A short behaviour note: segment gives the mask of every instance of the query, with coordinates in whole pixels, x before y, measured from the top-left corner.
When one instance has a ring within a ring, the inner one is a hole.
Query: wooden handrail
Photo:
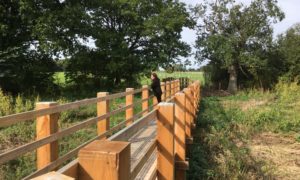
[[[61,165],[66,161],[76,156],[80,149],[95,140],[100,139],[108,135],[109,135],[115,131],[121,129],[127,122],[128,121],[132,120],[130,119],[127,120],[122,122],[115,126],[111,128],[107,131],[91,139],[72,150],[66,154],[55,161],[54,161],[43,168],[31,174],[25,178],[23,179],[30,179],[36,176],[43,174],[52,170]],[[143,117],[136,121],[142,121],[149,120],[149,118],[152,118],[153,114],[153,112],[150,112],[148,115]],[[112,140],[117,140],[117,139],[122,136],[114,136],[108,139]],[[144,125],[144,124],[145,123],[141,124]],[[132,123],[131,127],[133,125]],[[130,127],[129,125],[128,129]]]
[[[126,120],[122,122],[102,133],[100,133],[95,137],[80,145],[66,154],[51,162],[45,166],[24,178],[29,179],[48,172],[58,167],[78,154],[79,150],[93,141],[104,138],[112,134],[107,140],[114,140],[125,141],[147,124],[156,119],[157,119],[157,110],[155,107],[159,104],[155,102],[153,105],[135,114]],[[43,146],[80,130],[103,120],[126,110],[131,109],[138,104],[148,101],[154,97],[154,95],[150,95],[147,99],[143,99],[117,109],[111,111],[97,117],[92,117],[72,126],[52,134],[44,138],[23,145],[0,154],[0,165],[19,156]],[[43,116],[61,112],[64,111],[76,109],[80,107],[98,103],[104,101],[108,101],[116,98],[120,98],[139,93],[149,88],[143,88],[130,91],[113,94],[95,98],[81,100],[44,109],[34,110],[17,114],[0,117],[0,127],[4,127],[10,125]],[[167,102],[174,101],[175,92],[180,91],[180,84],[176,81],[169,81],[165,84],[169,85],[173,84],[172,88],[168,89],[170,97],[169,96]],[[150,155],[145,156],[139,160],[137,165],[142,166],[151,155],[156,146],[154,142],[147,151]],[[135,178],[141,167],[135,166],[133,173]],[[124,126],[129,122],[133,122],[133,123],[124,128]],[[195,92],[194,96],[195,100],[198,96]],[[113,135],[112,135],[116,131],[122,129],[122,130]],[[146,113],[147,113],[144,117],[139,117]],[[172,90],[174,94],[170,94]]]
[[[118,98],[124,97],[127,95],[139,93],[143,90],[142,89],[138,89],[132,92],[123,92],[110,95],[109,95],[105,97],[93,98],[81,100],[73,102],[55,106],[56,107],[50,107],[46,109],[34,110],[16,114],[9,115],[1,117],[0,118],[0,127],[3,127],[11,125],[20,122],[34,119],[40,116],[56,113],[64,111],[76,109],[80,107],[89,105],[94,104],[101,101],[110,100]]]

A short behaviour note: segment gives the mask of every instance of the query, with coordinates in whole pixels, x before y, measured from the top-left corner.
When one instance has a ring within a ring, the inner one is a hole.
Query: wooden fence
[[[23,179],[30,179],[36,177],[41,178],[47,176],[54,176],[69,179],[134,179],[147,161],[152,153],[157,149],[157,165],[153,168],[148,178],[169,179],[184,179],[185,170],[189,167],[186,160],[185,145],[192,140],[191,130],[193,126],[200,97],[200,83],[197,81],[192,83],[181,92],[179,80],[165,82],[161,84],[163,92],[162,99],[164,102],[157,104],[155,97],[149,95],[149,89],[147,85],[139,89],[127,88],[125,92],[110,95],[106,92],[102,92],[98,93],[96,98],[82,100],[60,105],[55,102],[47,102],[37,103],[36,110],[0,117],[0,127],[4,127],[36,118],[36,131],[37,137],[35,141],[26,144],[0,154],[0,165],[33,150],[37,150],[37,171]],[[153,120],[157,120],[157,138],[149,147],[145,152],[145,155],[135,165],[130,172],[130,143],[125,141],[136,132]],[[97,136],[82,144],[59,158],[58,140],[75,132],[92,125],[97,123]],[[90,118],[72,126],[64,129],[59,130],[58,125],[59,113],[63,111],[75,109],[97,103],[97,117]],[[120,108],[110,111],[109,104],[111,99],[126,97],[126,105]],[[126,112],[125,120],[110,129],[110,117],[124,111]],[[136,103],[142,103],[142,111],[135,115],[133,109]],[[142,93],[142,98],[139,102],[134,103],[134,95],[138,93]],[[79,157],[60,169],[56,169],[67,161],[77,156]],[[149,106],[149,99],[153,99],[153,105]]]

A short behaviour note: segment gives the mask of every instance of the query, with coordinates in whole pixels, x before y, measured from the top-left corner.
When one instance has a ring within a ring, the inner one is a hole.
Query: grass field
[[[190,169],[188,173],[188,179],[300,179],[300,115],[300,86],[295,83],[288,84],[280,82],[273,91],[264,92],[253,90],[240,92],[236,95],[227,96],[223,97],[217,96],[204,97],[201,102],[197,123],[197,128],[194,135],[194,143],[191,148]]]
[[[193,80],[200,80],[203,85],[205,83],[204,79],[203,72],[176,72],[170,73],[159,71],[161,72],[157,72],[158,75],[160,79],[163,79],[168,77],[172,77],[176,78],[185,77],[189,78]],[[65,86],[66,82],[66,78],[64,72],[58,72],[54,74],[55,83],[61,86]],[[151,82],[150,77],[141,77],[140,82],[143,85],[152,83]]]

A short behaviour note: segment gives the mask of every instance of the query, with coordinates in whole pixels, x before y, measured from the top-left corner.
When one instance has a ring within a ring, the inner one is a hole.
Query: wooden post
[[[149,102],[148,97],[149,99],[149,94],[148,85],[143,85],[142,88],[142,101],[143,99],[142,106],[142,111],[147,110],[142,114],[145,115],[149,112]]]
[[[79,161],[79,178],[77,179],[84,180],[98,179],[113,180],[126,180],[130,179],[130,143],[128,142],[108,141],[104,141],[96,140],[86,146],[80,150],[78,155]]]
[[[156,96],[154,96],[153,99],[153,105],[156,105],[152,107],[154,108],[154,110],[156,106],[157,108],[157,104],[158,102]]]
[[[131,105],[133,104],[134,100],[134,93],[133,95],[134,88],[126,88],[126,92],[132,92],[131,94],[127,95],[126,96],[126,106]],[[128,108],[126,111],[126,118],[125,116],[126,121],[130,119],[133,117],[134,111],[134,107],[130,107],[132,108]],[[133,123],[133,119],[131,120],[127,122],[126,122],[126,126],[128,126]]]
[[[162,103],[158,105],[157,120],[157,179],[160,180],[173,180],[174,178],[174,168],[175,170],[174,163],[174,118],[174,104],[172,103]]]
[[[167,81],[166,84],[166,100],[170,98],[170,81]]]
[[[97,103],[97,115],[98,117],[106,114],[109,113],[109,100],[105,100]],[[99,135],[109,130],[110,128],[110,122],[109,118],[108,118],[98,121],[97,126],[97,131],[98,135]],[[110,94],[107,92],[99,92],[98,94],[97,92],[97,97],[105,97]],[[101,138],[103,139],[103,140],[107,138],[105,137]]]
[[[180,83],[179,79],[175,80],[177,81],[176,86],[177,84],[177,88],[176,88],[178,93],[179,91],[180,93]]]
[[[185,94],[183,93],[176,93],[175,96],[175,134],[175,161],[178,162],[185,162],[186,156],[186,148],[185,139],[186,141],[185,127],[186,123],[185,118]],[[184,180],[185,178],[185,170],[181,169],[176,169],[175,174],[175,179],[180,180]]]
[[[187,139],[191,139],[192,137],[191,131],[192,119],[192,109],[191,105],[192,107],[191,96],[191,90],[190,88],[186,88],[185,87],[184,92],[186,96],[186,119],[185,117],[186,121],[186,128],[185,126],[186,137]]]
[[[175,92],[174,94],[175,91],[174,86],[175,88],[174,83],[175,85],[174,81],[175,83],[174,79],[172,82],[171,80],[171,96],[174,96]]]
[[[55,114],[46,115],[38,117],[37,116],[36,125],[36,139],[38,140],[46,137],[54,133],[58,132],[58,125],[59,113],[55,113]],[[58,158],[59,154],[59,150],[58,141],[53,141],[55,142],[50,143],[39,148],[37,148],[37,169],[40,169],[44,167]],[[55,102],[39,102],[37,103],[36,104],[36,110],[43,109],[59,105]]]
[[[163,103],[166,99],[166,85],[163,81],[161,84],[162,94],[162,101]]]
[[[196,110],[195,103],[196,105],[195,100],[195,91],[196,93],[195,87],[195,83],[194,83],[190,85],[191,93],[191,97],[192,101],[191,99],[192,103],[191,101],[192,109],[192,116],[193,114],[192,119],[192,124],[194,124],[194,122],[196,114]]]

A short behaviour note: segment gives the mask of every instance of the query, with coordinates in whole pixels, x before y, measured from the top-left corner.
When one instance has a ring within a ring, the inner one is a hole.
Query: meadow
[[[29,97],[21,94],[15,97],[8,94],[4,94],[0,89],[0,116],[23,112],[34,109],[35,107],[35,103],[41,101],[54,101],[59,102],[60,105],[68,102],[74,101],[74,97],[68,94],[64,96],[55,96],[51,97],[47,96],[33,96]],[[35,139],[35,120],[31,120],[26,122],[17,124],[6,128],[0,128],[0,153],[10,149],[32,141]],[[0,179],[20,179],[25,176],[36,170],[35,165],[36,160],[35,151],[26,154],[17,159],[8,162],[0,166]],[[81,130],[67,137],[63,138],[59,141],[60,156],[68,152],[89,139],[95,137],[97,132],[95,124],[89,127]],[[59,128],[65,128],[73,125],[88,118],[96,116],[96,105],[90,105],[74,110],[65,111],[60,114],[59,123]],[[204,79],[202,72],[178,72],[172,73],[158,72],[159,77],[162,79],[168,77],[187,77],[196,80],[201,80],[202,84]],[[55,74],[54,79],[55,79],[55,83],[63,88],[67,86],[64,73],[60,72]],[[125,120],[125,112],[110,117],[110,126],[112,127]],[[110,102],[110,109],[113,110],[121,107],[125,105],[125,98],[118,98]],[[141,77],[141,85],[146,84],[150,84],[150,79],[147,77]],[[79,99],[95,97],[97,92],[93,92],[94,96],[90,93],[85,96],[80,95]],[[134,107],[134,112],[137,113],[141,111],[141,102]],[[135,95],[134,102],[141,100],[141,93]],[[152,106],[152,99],[149,105]],[[140,86],[134,88],[140,88]]]
[[[274,89],[269,91],[247,90],[242,91],[235,95],[223,96],[224,97],[212,95],[202,98],[197,121],[197,128],[194,133],[194,143],[191,148],[190,169],[188,172],[188,179],[300,179],[300,132],[300,86],[296,83],[287,83],[279,82]]]

